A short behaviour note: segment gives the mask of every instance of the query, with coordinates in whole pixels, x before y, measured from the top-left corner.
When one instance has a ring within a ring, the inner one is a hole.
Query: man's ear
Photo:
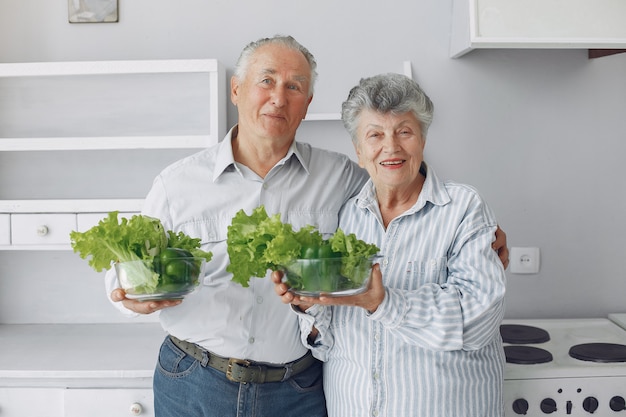
[[[236,106],[237,106],[238,96],[239,83],[237,78],[234,76],[232,76],[230,81],[231,93],[231,102]]]

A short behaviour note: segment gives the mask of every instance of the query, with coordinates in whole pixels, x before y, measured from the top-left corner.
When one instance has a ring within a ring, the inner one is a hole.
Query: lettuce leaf
[[[150,260],[167,246],[168,239],[160,220],[148,216],[136,215],[130,219],[122,218],[118,221],[119,212],[115,211],[110,213],[95,226],[85,232],[71,231],[70,236],[72,249],[84,259],[90,258],[88,262],[91,267],[98,272],[111,267],[114,262],[123,262],[141,260]]]
[[[230,263],[225,270],[233,274],[232,280],[245,287],[249,287],[249,282],[252,277],[264,278],[269,269],[277,270],[281,265],[285,265],[300,257],[302,247],[306,245],[320,246],[322,242],[322,235],[314,226],[308,225],[295,232],[290,224],[284,223],[280,220],[280,214],[268,216],[264,206],[258,206],[249,216],[242,210],[238,211],[233,218],[227,232],[227,251],[230,259]],[[330,239],[333,251],[341,253],[342,258],[342,271],[346,272],[345,276],[350,276],[364,268],[366,278],[369,273],[369,265],[367,259],[378,252],[376,245],[369,244],[356,238],[354,234],[347,235],[339,229]],[[359,272],[359,276],[364,275]]]
[[[232,280],[244,286],[248,288],[250,277],[264,277],[269,269],[274,269],[282,262],[297,256],[300,250],[300,246],[296,239],[291,225],[282,223],[279,214],[269,217],[263,205],[259,206],[248,216],[243,209],[238,211],[233,218],[231,223],[228,227],[227,238],[227,251],[230,259],[230,263],[225,270],[233,274]]]

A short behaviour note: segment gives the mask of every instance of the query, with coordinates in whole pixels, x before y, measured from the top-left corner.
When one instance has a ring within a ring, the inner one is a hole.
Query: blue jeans
[[[199,361],[181,351],[167,336],[161,347],[153,381],[155,413],[157,417],[312,417],[326,417],[326,409],[322,381],[322,363],[316,361],[309,369],[285,381],[260,384],[250,383],[239,383],[228,380],[224,373],[209,367],[202,367]]]

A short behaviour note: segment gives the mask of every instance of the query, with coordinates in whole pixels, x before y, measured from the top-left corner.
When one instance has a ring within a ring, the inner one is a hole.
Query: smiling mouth
[[[395,161],[386,161],[380,162],[380,165],[385,166],[395,166],[403,164],[406,161],[404,160],[397,160]]]

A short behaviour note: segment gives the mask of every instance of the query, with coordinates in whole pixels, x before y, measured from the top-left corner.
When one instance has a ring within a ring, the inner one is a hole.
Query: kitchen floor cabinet
[[[153,400],[153,394],[151,388],[139,389],[101,389],[87,388],[83,389],[37,388],[0,388],[0,417],[118,417],[131,416],[154,417]]]
[[[152,389],[152,378],[159,347],[165,335],[159,324],[155,323],[135,324],[48,324],[0,325],[0,344],[2,351],[0,358],[0,417],[69,417],[154,416]]]
[[[63,393],[63,389],[37,388],[4,388],[0,387],[0,417],[64,417]]]
[[[87,416],[92,417],[131,416],[154,417],[153,400],[153,394],[151,389],[69,389],[65,391],[64,403],[65,409],[64,417],[83,417]]]

